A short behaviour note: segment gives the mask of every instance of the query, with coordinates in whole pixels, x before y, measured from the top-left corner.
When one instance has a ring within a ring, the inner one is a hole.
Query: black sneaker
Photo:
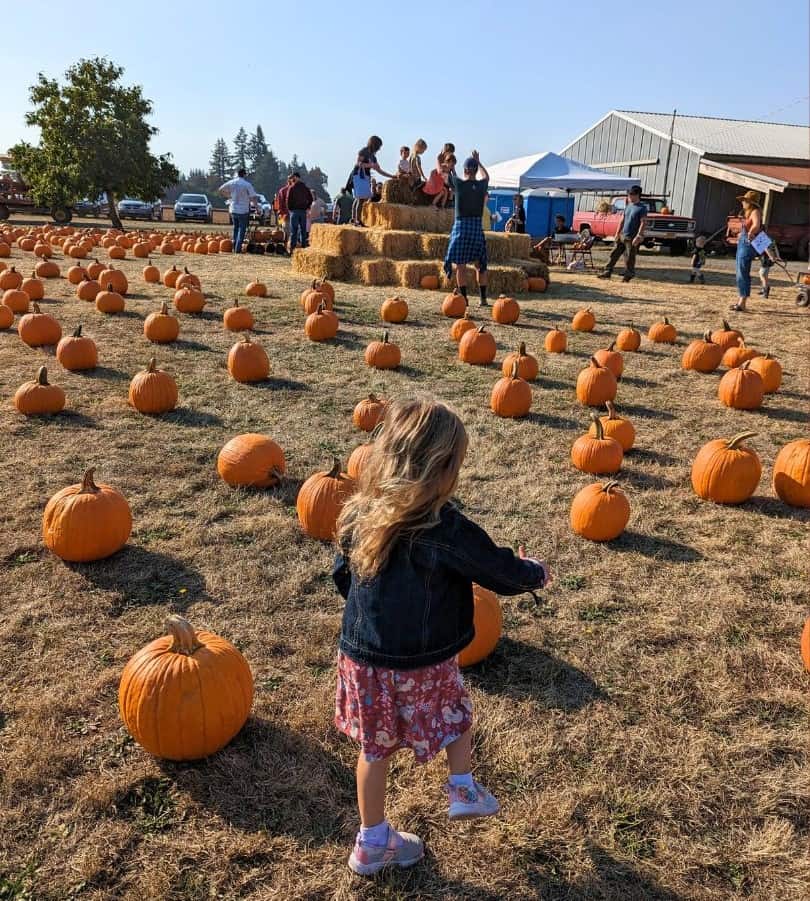
[[[481,307],[488,307],[489,305],[487,301],[485,300],[479,300],[478,306]]]
[[[634,277],[634,275],[632,274],[625,274],[621,280],[625,283],[630,282]]]
[[[611,277],[611,272],[607,270],[603,270],[602,272],[598,273],[597,278],[602,279],[610,279]]]
[[[705,284],[705,280],[704,275],[700,273],[697,278],[698,278],[698,282],[701,284]]]
[[[693,284],[695,281],[696,276],[695,275],[693,272],[692,274],[690,274],[689,280],[690,284]]]

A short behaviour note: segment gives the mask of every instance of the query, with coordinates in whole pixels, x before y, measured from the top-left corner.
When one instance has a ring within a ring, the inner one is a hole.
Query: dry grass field
[[[142,260],[120,263],[132,282],[125,314],[104,317],[62,280],[48,282],[46,307],[69,331],[79,320],[99,345],[100,367],[90,374],[68,374],[47,353],[23,346],[14,331],[0,332],[0,569],[3,607],[0,632],[0,899],[173,899],[478,899],[613,899],[619,901],[807,898],[810,881],[810,746],[808,742],[808,681],[797,648],[807,606],[809,516],[775,499],[770,480],[776,451],[808,430],[810,323],[784,280],[746,316],[725,311],[734,294],[731,262],[711,260],[706,287],[685,285],[685,261],[644,254],[636,282],[598,281],[590,274],[556,274],[549,293],[523,297],[517,326],[492,326],[502,356],[522,339],[542,362],[531,415],[523,421],[499,420],[488,409],[497,367],[473,368],[458,362],[437,292],[401,291],[411,306],[410,321],[391,330],[404,355],[402,369],[384,375],[365,368],[361,351],[380,331],[381,289],[337,285],[338,339],[320,346],[305,339],[298,297],[306,282],[281,258],[178,255],[159,264],[180,260],[201,277],[210,302],[202,316],[182,316],[181,341],[155,349],[142,335],[142,320],[170,290],[142,283]],[[494,655],[467,674],[476,709],[476,773],[502,801],[502,816],[470,825],[447,824],[441,759],[421,769],[402,753],[393,767],[389,819],[425,838],[428,854],[422,866],[363,882],[345,867],[356,824],[353,747],[331,724],[341,599],[330,582],[331,548],[302,536],[293,506],[301,480],[364,440],[351,424],[351,408],[371,389],[387,397],[429,391],[458,408],[472,439],[458,493],[463,508],[502,544],[520,544],[550,562],[557,579],[537,606],[530,596],[503,600],[505,634]],[[201,764],[175,765],[152,759],[130,740],[117,715],[119,673],[132,652],[159,634],[170,611],[233,640],[252,665],[257,693],[249,724],[225,750]],[[568,528],[569,500],[590,479],[569,464],[569,447],[588,421],[574,394],[575,377],[590,356],[630,319],[643,328],[666,313],[679,329],[678,347],[643,345],[627,356],[616,405],[635,423],[639,437],[619,476],[633,508],[626,534],[604,546],[578,539]],[[93,565],[66,565],[43,548],[39,527],[46,499],[90,467],[129,498],[134,530],[124,551]],[[725,316],[785,365],[784,387],[756,412],[729,411],[716,398],[719,376],[680,371],[682,346]],[[751,429],[765,470],[756,496],[736,509],[698,501],[689,484],[690,462],[703,442]],[[288,478],[275,491],[232,490],[216,476],[215,455],[228,438],[245,431],[267,432],[286,450]],[[256,387],[229,379],[224,358],[235,337],[222,329],[221,310],[258,273],[273,297],[249,302],[272,365],[271,379]],[[159,419],[142,416],[127,406],[127,382],[154,355],[179,381],[180,407]],[[11,396],[44,362],[68,396],[67,410],[53,419],[25,419],[13,410]],[[599,319],[593,334],[570,334],[567,355],[545,355],[541,338],[588,304]]]

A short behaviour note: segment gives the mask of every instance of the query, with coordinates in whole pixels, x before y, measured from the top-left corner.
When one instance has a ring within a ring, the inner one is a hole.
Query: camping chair
[[[576,245],[569,245],[569,250],[571,254],[571,261],[574,262],[577,258],[581,258],[584,268],[596,269],[592,256],[592,248],[595,241],[595,237],[588,232],[587,236]]]

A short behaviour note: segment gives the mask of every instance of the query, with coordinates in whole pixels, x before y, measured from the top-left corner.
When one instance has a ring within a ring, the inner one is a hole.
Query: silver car
[[[185,193],[180,195],[174,206],[175,221],[190,220],[197,220],[210,223],[213,217],[213,207],[205,194],[195,194]]]
[[[162,206],[160,201],[150,202],[133,198],[126,197],[117,203],[117,208],[118,214],[121,219],[142,219],[160,221],[162,218]]]

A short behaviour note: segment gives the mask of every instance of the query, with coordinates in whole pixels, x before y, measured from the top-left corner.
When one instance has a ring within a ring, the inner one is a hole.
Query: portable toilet
[[[562,215],[570,227],[573,218],[575,204],[574,197],[565,193],[536,189],[523,192],[526,215],[526,230],[532,237],[541,238],[553,233],[555,216]]]
[[[490,189],[487,204],[488,209],[492,212],[497,212],[501,219],[493,224],[492,230],[498,232],[503,232],[507,221],[512,215],[514,208],[514,201],[515,191],[507,189]]]

